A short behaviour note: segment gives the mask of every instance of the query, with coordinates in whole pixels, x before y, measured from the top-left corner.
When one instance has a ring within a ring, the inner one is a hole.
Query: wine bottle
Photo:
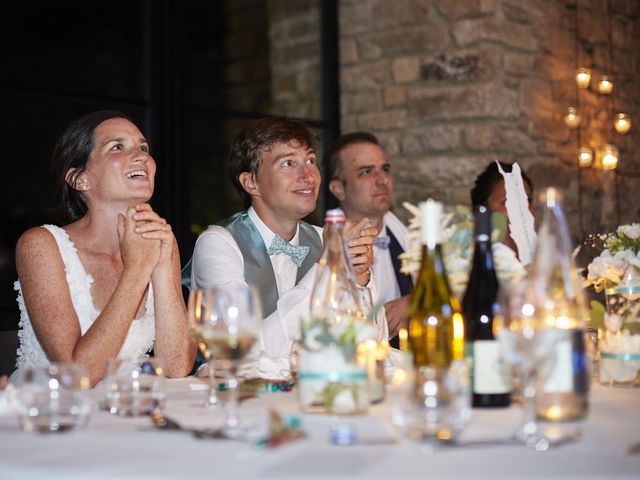
[[[506,407],[510,405],[511,397],[511,376],[509,366],[502,358],[500,346],[494,337],[493,330],[494,313],[498,311],[498,298],[499,285],[494,266],[491,244],[491,212],[484,206],[480,206],[475,214],[474,247],[471,271],[462,304],[465,328],[465,351],[470,360],[471,373],[472,407]]]
[[[590,387],[584,338],[584,329],[588,316],[581,281],[572,259],[572,247],[568,229],[561,204],[561,193],[549,187],[542,195],[544,209],[526,295],[527,301],[535,308],[535,316],[540,324],[548,328],[556,340],[552,352],[538,368],[538,386],[536,394],[536,411],[539,418],[557,421],[575,420],[584,417],[588,410],[588,391]]]
[[[463,327],[457,299],[452,295],[447,279],[440,247],[440,239],[442,204],[430,199],[420,204],[421,220],[422,261],[419,274],[413,292],[408,315],[408,342],[416,368],[429,367],[444,371],[450,366],[453,360],[462,358],[463,350]]]

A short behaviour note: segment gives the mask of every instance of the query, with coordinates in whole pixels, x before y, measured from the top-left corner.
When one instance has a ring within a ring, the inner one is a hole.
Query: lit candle
[[[592,165],[593,157],[593,153],[591,149],[583,147],[578,150],[578,160],[580,168],[588,168]]]
[[[580,125],[581,121],[581,116],[578,111],[575,107],[569,107],[566,114],[564,115],[563,119],[566,125],[570,128],[575,129]]]
[[[614,126],[617,133],[622,134],[626,134],[630,131],[631,127],[631,120],[630,116],[626,113],[619,113],[615,115]]]
[[[583,89],[588,88],[590,83],[591,77],[591,70],[587,68],[578,68],[576,71],[576,81],[578,88]]]
[[[602,168],[605,170],[614,170],[617,166],[619,159],[619,151],[616,146],[611,144],[606,144],[603,150],[602,157]]]
[[[612,80],[610,76],[603,75],[600,80],[598,86],[598,90],[600,94],[607,95],[611,94],[614,85]]]

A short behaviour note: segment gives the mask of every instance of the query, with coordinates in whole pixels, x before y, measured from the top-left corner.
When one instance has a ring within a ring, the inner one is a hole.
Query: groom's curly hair
[[[307,126],[302,121],[279,117],[268,117],[250,121],[247,125],[235,138],[231,146],[229,157],[229,171],[232,183],[242,198],[246,209],[251,205],[251,197],[241,184],[239,178],[242,173],[249,172],[255,179],[262,159],[262,152],[270,150],[278,144],[289,144],[293,142],[298,143],[305,148],[316,149],[316,139]]]

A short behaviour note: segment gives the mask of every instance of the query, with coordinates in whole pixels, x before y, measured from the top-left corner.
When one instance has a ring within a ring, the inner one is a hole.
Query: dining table
[[[200,438],[189,431],[158,429],[148,416],[122,416],[95,408],[85,428],[62,433],[26,433],[21,430],[16,413],[0,415],[0,478],[21,479],[174,479],[233,478],[350,479],[395,478],[448,479],[468,478],[489,479],[505,478],[578,479],[640,478],[640,389],[606,387],[594,382],[590,391],[588,416],[582,421],[556,425],[562,429],[579,429],[581,437],[541,452],[513,442],[482,442],[487,438],[508,438],[518,425],[522,415],[521,404],[499,409],[474,409],[458,443],[450,444],[410,438],[398,432],[392,425],[392,406],[389,400],[373,405],[366,414],[350,416],[304,413],[299,410],[296,390],[282,391],[265,388],[241,402],[240,415],[243,420],[260,428],[274,411],[303,434],[302,438],[270,446],[255,435],[250,439]],[[166,386],[167,400],[163,410],[167,418],[179,419],[181,425],[202,428],[219,424],[224,417],[223,409],[204,408],[203,403],[208,394],[205,380],[188,377],[168,380]],[[349,445],[340,445],[332,434],[343,428],[355,435]],[[98,401],[101,392],[97,388],[93,394]]]

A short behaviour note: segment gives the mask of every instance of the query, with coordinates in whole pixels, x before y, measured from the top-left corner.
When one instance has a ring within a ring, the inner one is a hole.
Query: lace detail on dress
[[[54,236],[64,264],[67,282],[70,292],[73,306],[78,318],[82,336],[86,333],[100,313],[95,306],[91,293],[91,287],[94,281],[93,277],[87,273],[79,257],[75,246],[64,229],[53,225],[43,225]],[[145,354],[152,348],[155,335],[153,292],[150,284],[143,316],[133,321],[118,356],[133,357]],[[14,288],[18,293],[17,300],[20,312],[19,333],[20,346],[17,351],[17,368],[38,365],[45,365],[50,363],[37,339],[26,308],[19,280],[14,283]]]

